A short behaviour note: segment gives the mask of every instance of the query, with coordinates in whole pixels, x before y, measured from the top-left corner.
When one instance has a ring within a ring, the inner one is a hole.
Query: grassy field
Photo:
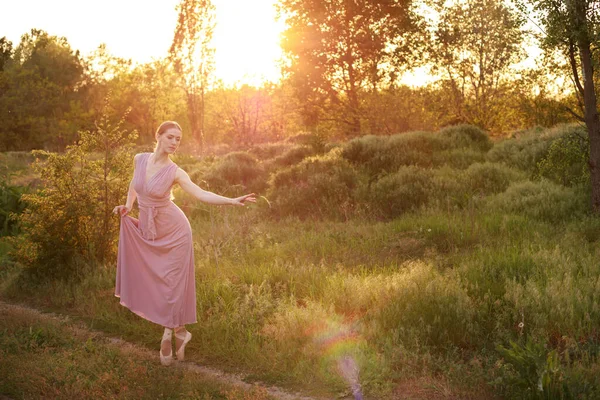
[[[115,398],[148,399],[222,399],[233,400],[268,399],[267,394],[258,389],[243,390],[224,384],[215,383],[213,379],[200,375],[185,368],[162,368],[147,352],[113,342],[95,332],[91,332],[75,322],[44,315],[21,308],[0,305],[0,393],[15,399],[31,399],[35,398],[54,399],[111,399]]]
[[[217,192],[228,194],[251,189],[265,196],[253,209],[235,209],[201,206],[176,189],[176,200],[190,218],[195,238],[198,323],[188,328],[195,335],[186,354],[192,360],[232,372],[243,371],[255,379],[327,397],[351,394],[359,386],[367,398],[464,399],[514,398],[547,399],[592,399],[600,396],[598,355],[600,351],[600,217],[589,214],[584,161],[562,143],[580,128],[569,126],[518,133],[514,138],[495,143],[467,126],[435,133],[414,133],[383,138],[366,137],[324,148],[325,153],[296,143],[258,147],[250,151],[202,160],[181,156],[176,160],[196,179]],[[1,298],[71,315],[89,326],[152,349],[158,348],[161,329],[123,309],[114,296],[114,264],[93,269],[79,282],[52,280],[33,282],[19,263],[5,255],[0,272]],[[14,242],[4,239],[2,254],[7,254]],[[230,186],[243,180],[245,187]]]

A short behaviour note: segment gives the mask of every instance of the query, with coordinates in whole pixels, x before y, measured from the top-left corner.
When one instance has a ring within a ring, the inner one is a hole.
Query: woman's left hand
[[[243,206],[245,205],[245,202],[250,202],[255,203],[256,201],[256,195],[253,193],[236,198],[232,199],[232,205]]]

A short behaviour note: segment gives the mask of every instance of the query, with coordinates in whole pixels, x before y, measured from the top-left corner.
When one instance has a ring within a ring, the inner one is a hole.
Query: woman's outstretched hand
[[[250,193],[252,194],[249,194],[232,199],[233,200],[232,205],[243,206],[245,205],[245,202],[250,202],[255,203],[256,201],[256,196],[254,193]]]
[[[127,214],[131,211],[131,208],[129,208],[123,205],[119,205],[114,208],[113,211],[114,214],[120,214],[120,216],[123,216]]]

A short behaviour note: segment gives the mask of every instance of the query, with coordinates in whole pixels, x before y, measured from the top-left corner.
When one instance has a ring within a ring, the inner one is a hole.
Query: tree
[[[215,8],[210,0],[182,0],[177,8],[179,15],[176,29],[170,51],[170,56],[176,71],[184,83],[187,99],[188,115],[193,135],[202,149],[204,145],[205,101],[205,95],[214,66],[214,48],[210,45],[215,27]]]
[[[260,88],[244,85],[237,87],[217,87],[208,94],[212,100],[207,117],[207,124],[215,134],[221,134],[221,141],[243,146],[249,146],[276,137],[280,133],[275,126],[277,117],[273,107],[274,95],[274,88],[267,84]]]
[[[4,63],[2,74],[2,87],[0,94],[0,150],[25,150],[35,148],[44,148],[62,149],[76,138],[79,126],[75,126],[70,122],[80,110],[81,95],[78,91],[83,80],[83,64],[78,52],[73,52],[66,39],[48,35],[45,31],[33,29],[30,33],[23,35],[19,44],[9,58],[10,48],[4,43],[2,52]]]
[[[523,20],[518,13],[508,8],[502,0],[466,0],[451,3],[449,7],[439,7],[440,16],[431,41],[430,50],[433,72],[442,74],[442,85],[446,87],[453,101],[452,118],[454,123],[462,122],[477,125],[484,129],[493,129],[502,130],[503,125],[500,119],[507,112],[504,101],[511,87],[510,83],[514,76],[511,67],[525,57],[522,47],[524,39]]]
[[[578,115],[578,119],[586,124],[589,136],[589,161],[591,188],[591,207],[596,213],[600,213],[600,121],[598,113],[596,89],[594,84],[600,40],[598,33],[600,29],[600,2],[593,0],[533,0],[519,4],[525,13],[531,7],[538,19],[538,23],[544,30],[542,41],[543,46],[548,50],[560,50],[569,61],[583,116],[572,110],[573,114]]]
[[[2,37],[1,39],[0,37],[0,72],[4,70],[4,67],[11,58],[12,56],[13,51],[13,47],[12,42],[7,39],[6,37]]]
[[[421,28],[420,19],[412,10],[412,0],[379,0],[375,1],[359,0],[281,0],[278,13],[284,18],[289,28],[284,32],[282,46],[289,60],[287,73],[303,105],[302,113],[306,124],[316,126],[320,120],[333,119],[349,136],[361,133],[361,118],[362,114],[361,97],[364,91],[376,90],[386,75],[394,77],[399,68],[405,66],[417,41],[410,41],[409,37]]]

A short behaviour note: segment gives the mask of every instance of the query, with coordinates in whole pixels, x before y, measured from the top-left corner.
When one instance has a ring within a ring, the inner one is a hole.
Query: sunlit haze
[[[52,35],[66,37],[72,48],[80,51],[84,55],[90,53],[102,43],[106,43],[108,51],[113,55],[142,63],[167,56],[177,21],[176,6],[179,0],[164,0],[152,2],[141,0],[107,0],[99,2],[68,0],[25,0],[2,2],[4,18],[0,30],[0,37],[5,36],[17,46],[20,36],[34,28],[41,29]],[[265,80],[276,81],[280,78],[278,60],[281,56],[278,37],[283,28],[283,23],[275,21],[274,0],[213,0],[217,14],[217,25],[214,37],[216,71],[215,76],[227,85],[239,83],[259,84]]]

